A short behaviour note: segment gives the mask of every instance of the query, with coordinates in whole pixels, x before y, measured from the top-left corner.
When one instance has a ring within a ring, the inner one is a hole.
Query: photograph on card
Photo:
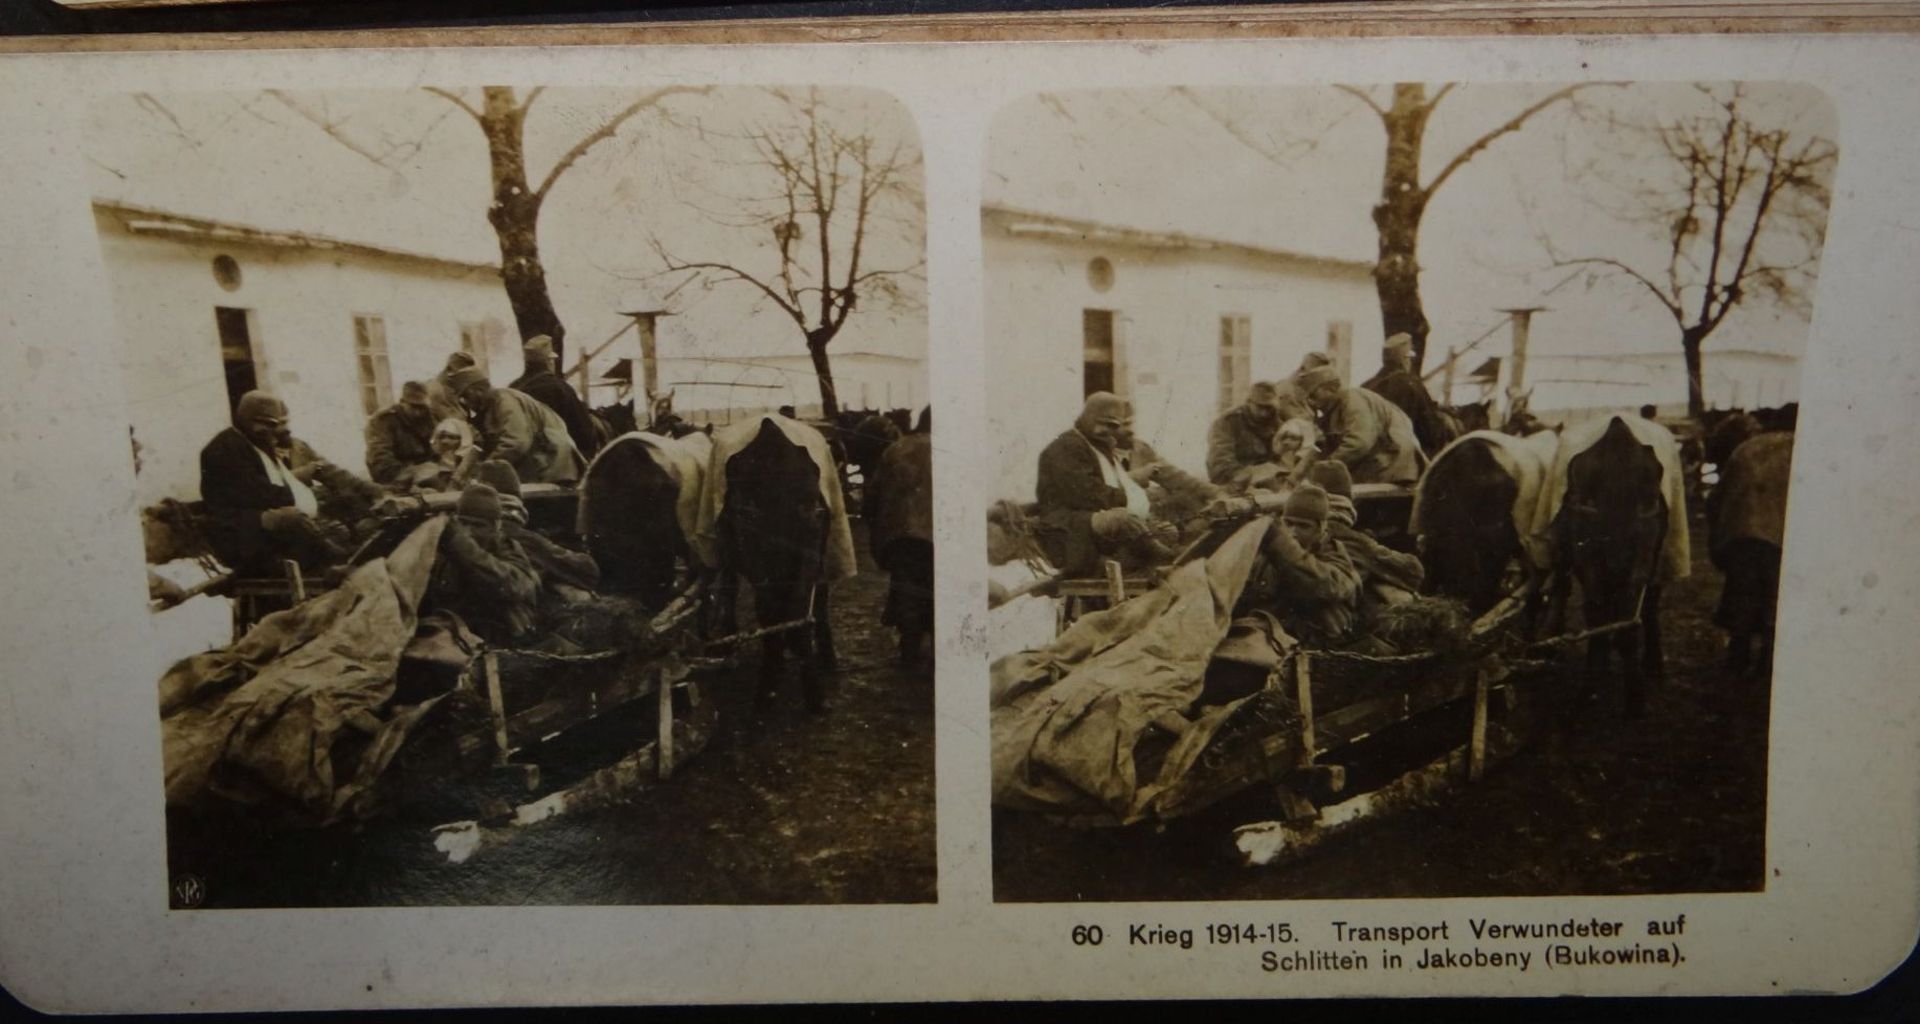
[[[1772,649],[1799,390],[1838,148],[1834,111],[1813,87],[1758,82],[1518,84],[1404,83],[1276,88],[1137,88],[1036,94],[1003,108],[989,133],[981,216],[989,447],[996,462],[987,512],[994,892],[998,901],[1205,900],[1763,891]]]
[[[922,171],[917,130],[906,108],[882,92],[849,88],[680,86],[640,88],[440,87],[382,91],[115,94],[95,102],[85,138],[94,221],[117,324],[153,629],[141,645],[159,690],[171,906],[929,902],[935,898],[931,473]]]

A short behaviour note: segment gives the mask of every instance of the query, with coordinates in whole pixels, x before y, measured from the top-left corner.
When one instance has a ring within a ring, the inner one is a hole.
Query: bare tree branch
[[[468,114],[477,122],[485,122],[481,112],[455,92],[442,88],[430,86],[424,86],[424,91],[443,98]]]
[[[1581,257],[1568,259],[1555,259],[1548,265],[1555,269],[1588,266],[1606,266],[1624,274],[1640,284],[1661,303],[1678,324],[1684,326],[1685,314],[1675,299],[1670,298],[1658,285],[1626,263],[1616,259],[1605,257]]]
[[[688,94],[706,94],[712,91],[712,86],[670,86],[647,93],[615,114],[594,131],[571,146],[556,162],[533,192],[536,199],[543,200],[557,179],[569,168],[597,144],[613,136],[627,120],[673,95]]]
[[[1366,91],[1357,87],[1341,84],[1337,84],[1333,87],[1357,98],[1383,120],[1387,118],[1388,112]]]
[[[1608,83],[1581,83],[1558,90],[1523,109],[1505,122],[1482,135],[1455,155],[1422,190],[1431,195],[1455,172],[1501,137],[1519,130],[1530,118],[1553,105],[1569,99],[1581,90]],[[1453,86],[1449,82],[1428,104],[1429,111],[1442,95]]]

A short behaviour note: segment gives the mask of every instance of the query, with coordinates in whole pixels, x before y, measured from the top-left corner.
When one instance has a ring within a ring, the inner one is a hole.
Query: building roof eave
[[[451,258],[305,232],[267,229],[234,222],[182,214],[120,201],[95,198],[92,203],[95,212],[113,217],[130,234],[183,241],[200,241],[324,252],[334,252],[419,263],[469,273],[477,272],[497,276],[501,273],[498,264]]]
[[[1359,275],[1371,275],[1375,265],[1372,261],[1337,258],[1173,232],[1158,232],[1029,210],[1001,204],[983,203],[981,210],[983,223],[998,222],[1004,232],[1012,237],[1037,237],[1088,245],[1106,245],[1232,254],[1306,265],[1329,271]]]

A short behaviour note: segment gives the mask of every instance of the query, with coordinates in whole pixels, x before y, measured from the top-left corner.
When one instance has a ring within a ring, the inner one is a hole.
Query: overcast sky
[[[1370,210],[1380,190],[1385,137],[1378,117],[1357,98],[1331,87],[1212,90],[1114,90],[1049,94],[1011,106],[994,121],[984,191],[985,201],[1139,228],[1182,232],[1285,250],[1372,261],[1378,253]],[[1635,284],[1589,281],[1564,269],[1542,270],[1551,259],[1539,239],[1543,232],[1563,254],[1602,254],[1664,268],[1664,248],[1650,226],[1622,219],[1629,198],[1623,189],[1668,170],[1645,136],[1607,123],[1650,123],[1700,111],[1700,92],[1686,84],[1644,84],[1587,90],[1578,116],[1566,105],[1550,108],[1483,151],[1445,183],[1428,208],[1421,234],[1422,291],[1436,352],[1473,340],[1504,319],[1496,309],[1530,304],[1551,307],[1534,321],[1535,351],[1560,354],[1678,349],[1673,319]],[[1457,88],[1438,107],[1425,136],[1421,182],[1428,182],[1457,151],[1555,88],[1551,86],[1474,85]],[[1746,108],[1767,125],[1834,139],[1837,127],[1825,98],[1806,87],[1752,84]],[[1759,302],[1728,320],[1707,344],[1801,354],[1807,321]],[[1499,355],[1509,346],[1503,329],[1475,350]],[[1383,85],[1369,90],[1384,105],[1391,90]]]
[[[88,148],[94,196],[275,229],[303,231],[460,259],[497,263],[499,247],[484,214],[492,197],[486,143],[474,120],[450,103],[423,90],[364,92],[131,95],[104,99],[92,111]],[[748,204],[772,195],[773,177],[755,158],[747,132],[796,126],[790,107],[764,89],[737,88],[668,98],[657,113],[642,113],[566,172],[550,192],[540,222],[540,242],[553,297],[573,340],[594,343],[625,325],[618,311],[683,279],[634,280],[661,269],[649,240],[658,236],[682,259],[722,259],[769,275],[779,262],[767,230],[728,226]],[[682,317],[662,329],[663,354],[671,354],[674,335],[699,335],[701,354],[732,356],[801,352],[798,328],[743,284],[682,288],[671,302]],[[906,110],[880,92],[823,88],[818,94],[842,130],[863,131],[914,161],[912,193],[888,207],[889,222],[868,242],[867,267],[909,267],[921,261],[924,247],[916,131]],[[640,94],[637,90],[552,89],[539,96],[526,122],[527,170],[536,185],[563,152]],[[910,283],[913,300],[897,310],[870,303],[857,311],[834,348],[920,356],[925,346],[924,289]],[[760,311],[743,331],[738,316],[706,304],[728,307],[757,304]],[[467,89],[467,102],[479,104],[479,89]]]

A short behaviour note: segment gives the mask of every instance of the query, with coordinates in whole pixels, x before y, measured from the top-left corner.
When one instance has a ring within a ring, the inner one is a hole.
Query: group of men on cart
[[[1418,480],[1429,454],[1451,439],[1451,428],[1411,367],[1411,338],[1398,333],[1386,340],[1382,371],[1360,387],[1347,387],[1326,353],[1310,353],[1293,375],[1283,381],[1254,383],[1243,403],[1218,416],[1209,430],[1205,481],[1165,461],[1134,433],[1131,404],[1108,391],[1090,395],[1072,427],[1050,442],[1039,455],[1033,537],[1049,562],[1067,577],[1095,576],[1109,559],[1129,573],[1167,565],[1185,544],[1220,523],[1279,513],[1265,540],[1265,565],[1248,589],[1247,603],[1274,615],[1292,636],[1319,645],[1365,643],[1369,625],[1384,608],[1411,601],[1425,576],[1417,556],[1391,548],[1358,526],[1354,484],[1410,485]]]
[[[380,515],[396,497],[457,493],[435,573],[437,600],[489,641],[511,642],[543,633],[536,624],[562,617],[591,599],[600,574],[592,558],[532,530],[521,492],[522,483],[576,483],[593,442],[594,423],[583,401],[557,376],[551,339],[537,335],[525,344],[526,373],[507,387],[496,387],[470,354],[456,351],[433,380],[405,382],[397,402],[372,414],[365,426],[367,476],[362,477],[319,455],[292,433],[289,403],[277,396],[254,390],[238,398],[230,426],[214,436],[200,453],[200,487],[208,545],[218,559],[241,576],[276,576],[285,560],[319,576],[341,572],[356,546],[378,528]]]

